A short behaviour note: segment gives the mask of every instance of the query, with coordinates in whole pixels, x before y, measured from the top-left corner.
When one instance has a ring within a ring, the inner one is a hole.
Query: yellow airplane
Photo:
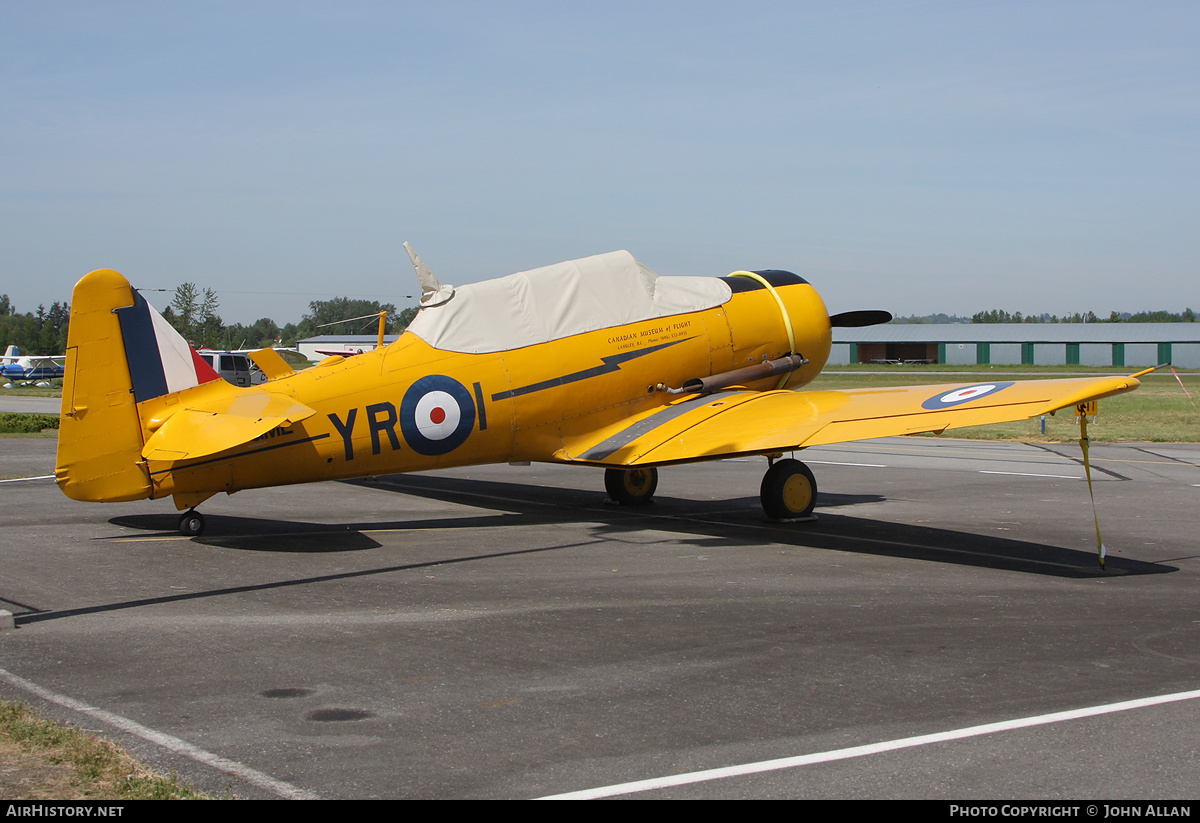
[[[67,496],[82,501],[125,501],[173,497],[184,536],[201,534],[205,519],[194,508],[217,492],[488,463],[548,462],[602,467],[609,497],[622,504],[646,503],[656,491],[658,467],[748,455],[764,455],[770,464],[761,485],[761,500],[768,517],[786,520],[810,516],[818,494],[811,470],[783,454],[816,445],[1025,419],[1137,388],[1136,376],[989,382],[840,391],[796,391],[819,375],[831,349],[831,328],[886,322],[887,312],[850,312],[830,317],[816,290],[801,277],[785,271],[736,272],[726,277],[659,277],[623,250],[455,288],[441,283],[409,248],[423,291],[419,315],[394,344],[351,357],[332,357],[296,373],[270,348],[251,355],[270,379],[259,386],[236,387],[219,378],[122,276],[113,270],[97,270],[80,279],[73,293],[56,470],[57,483]]]

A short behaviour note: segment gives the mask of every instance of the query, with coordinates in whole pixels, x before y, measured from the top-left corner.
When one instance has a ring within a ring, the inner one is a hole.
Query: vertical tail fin
[[[113,309],[119,318],[123,342],[134,395],[138,403],[218,379],[218,373],[205,361],[196,352],[138,292],[131,288],[133,304]]]
[[[191,351],[190,347],[117,271],[97,270],[82,278],[73,290],[58,445],[56,475],[58,485],[69,498],[92,501],[117,501],[150,498],[153,488],[142,454],[144,432],[136,404],[220,377]]]

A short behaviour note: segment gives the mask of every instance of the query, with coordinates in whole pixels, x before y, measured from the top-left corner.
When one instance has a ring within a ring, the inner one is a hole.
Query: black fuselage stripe
[[[665,423],[683,414],[712,401],[712,396],[704,395],[663,409],[626,428],[592,447],[578,458],[579,460],[601,461],[638,438]]]
[[[313,442],[330,437],[330,432],[298,440],[266,446],[237,454],[214,457],[182,465],[177,465],[166,469],[162,469],[149,473],[153,475],[181,471],[209,464],[257,454],[281,448]]]
[[[671,341],[637,351],[601,357],[602,365],[510,390],[493,394],[492,401],[497,402],[580,381],[619,370],[622,364],[692,339],[695,337],[689,337],[681,340]]]
[[[772,286],[777,288],[791,285],[808,284],[806,280],[798,275],[784,270],[764,270],[754,272],[762,277]],[[754,278],[731,275],[719,278],[728,285],[734,293],[758,290],[766,288],[763,283]]]
[[[487,427],[486,413],[483,395],[480,382],[474,382],[473,387],[478,413],[479,431],[485,431]]]

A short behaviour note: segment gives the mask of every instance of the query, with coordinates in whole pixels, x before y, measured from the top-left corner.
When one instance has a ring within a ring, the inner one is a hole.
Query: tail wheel
[[[202,534],[205,527],[205,519],[203,515],[198,512],[190,511],[181,516],[179,523],[179,530],[182,535],[188,537],[194,537]]]
[[[623,505],[636,505],[650,503],[657,486],[658,479],[657,468],[637,468],[628,470],[618,469],[605,469],[605,486],[609,496],[614,501]]]
[[[776,462],[768,469],[761,484],[760,495],[763,508],[769,519],[790,520],[810,517],[816,502],[817,488],[813,473],[803,462],[793,459],[784,459]]]

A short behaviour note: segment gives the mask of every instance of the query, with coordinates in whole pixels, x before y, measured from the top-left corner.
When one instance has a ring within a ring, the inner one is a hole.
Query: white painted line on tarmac
[[[887,467],[886,464],[872,464],[845,462],[806,460],[805,462],[812,464],[849,466],[858,467]]]
[[[537,799],[593,799],[641,792],[726,778],[786,769],[813,764],[860,757],[868,755],[1044,725],[1200,698],[1200,690],[1190,691],[992,723],[955,730],[824,752],[620,784],[545,797]]]
[[[40,476],[6,479],[7,480],[0,480],[0,483],[21,482],[35,480],[54,479],[55,475],[46,475]]]
[[[979,473],[1001,475],[1035,477],[1061,479],[1066,479],[1081,480],[1085,478],[1078,476],[1071,476],[1014,472],[996,471],[980,470]]]
[[[0,668],[0,677],[13,685],[59,706],[92,716],[116,728],[231,775],[236,776],[256,786],[273,792],[281,797],[289,799],[320,799],[318,795],[262,773],[242,764],[205,751],[182,740],[149,728],[129,719],[45,689],[32,682]]]

